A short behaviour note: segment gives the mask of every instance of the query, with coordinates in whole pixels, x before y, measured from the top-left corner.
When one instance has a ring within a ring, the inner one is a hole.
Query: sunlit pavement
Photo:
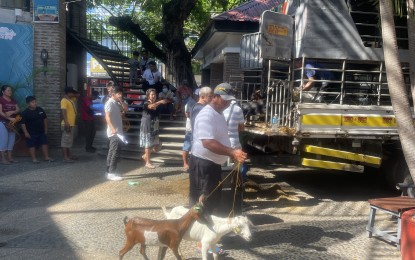
[[[164,219],[161,206],[172,207],[178,205],[187,205],[187,175],[181,168],[160,164],[153,170],[144,169],[142,161],[120,160],[118,172],[124,177],[124,181],[108,181],[104,178],[105,158],[96,154],[86,153],[79,147],[75,147],[74,152],[79,155],[79,161],[70,164],[62,162],[60,150],[52,150],[52,156],[58,160],[33,165],[28,157],[21,157],[19,163],[10,166],[0,165],[0,250],[0,259],[116,259],[125,240],[123,220],[124,216],[140,216],[157,219]],[[254,180],[264,183],[278,182],[281,188],[293,198],[289,199],[277,195],[270,197],[247,194],[246,201],[251,207],[245,213],[257,226],[250,244],[239,237],[227,236],[222,240],[223,248],[227,253],[222,259],[400,259],[400,252],[393,246],[374,238],[368,238],[365,230],[369,209],[367,201],[370,196],[379,197],[389,195],[378,189],[364,188],[365,182],[357,188],[345,188],[351,184],[318,184],[324,177],[338,179],[338,183],[343,183],[345,177],[305,172],[293,175],[286,172],[291,169],[281,168],[276,172],[275,167],[271,170],[252,168],[250,174]],[[202,258],[197,250],[194,242],[183,241],[180,248],[186,259]],[[394,222],[387,215],[380,215],[377,218],[381,225],[393,227]],[[139,247],[135,246],[123,259],[140,259]],[[158,249],[148,247],[147,251],[150,259],[156,259]],[[351,182],[363,182],[356,174]],[[169,250],[166,259],[175,259]],[[344,193],[340,187],[345,187]]]

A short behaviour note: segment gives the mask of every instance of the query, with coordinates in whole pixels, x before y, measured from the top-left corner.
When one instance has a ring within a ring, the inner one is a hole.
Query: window
[[[30,5],[30,0],[0,0],[0,7],[5,8],[15,9],[16,8],[21,9],[24,11],[29,11]]]

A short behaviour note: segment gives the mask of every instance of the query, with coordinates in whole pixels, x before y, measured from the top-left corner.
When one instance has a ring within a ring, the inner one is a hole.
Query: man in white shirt
[[[221,165],[226,162],[228,155],[237,162],[243,163],[247,159],[247,154],[240,149],[235,149],[231,148],[229,136],[227,130],[227,124],[222,112],[229,106],[230,102],[234,99],[232,86],[228,83],[220,83],[214,90],[214,96],[211,102],[202,109],[197,116],[194,122],[192,152],[189,171],[190,173],[190,188],[189,201],[191,206],[198,202],[203,202],[207,213],[211,214],[220,200],[221,192],[221,187],[217,188],[221,180]]]
[[[149,61],[148,64],[148,69],[145,70],[142,76],[143,81],[144,79],[143,86],[143,91],[147,91],[147,89],[152,88],[156,89],[157,93],[160,93],[162,90],[162,86],[161,81],[162,77],[161,73],[157,70],[157,65],[155,61]]]
[[[230,105],[229,107],[224,110],[223,114],[227,122],[228,128],[228,132],[230,139],[232,149],[233,148],[237,149],[241,149],[241,145],[239,137],[239,132],[244,130],[244,117],[243,112],[240,106],[238,105],[237,104],[235,100],[233,100]]]
[[[112,97],[106,102],[105,107],[105,117],[107,124],[107,136],[109,140],[109,146],[107,158],[107,170],[106,168],[107,179],[115,181],[123,180],[121,179],[123,178],[114,173],[117,166],[117,162],[118,158],[120,142],[119,138],[124,136],[123,132],[122,115],[122,111],[118,103],[123,103],[122,96],[122,88],[117,86],[112,92]]]

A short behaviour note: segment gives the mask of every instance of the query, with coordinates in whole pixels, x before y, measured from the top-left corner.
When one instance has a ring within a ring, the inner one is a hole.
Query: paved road
[[[103,176],[105,158],[95,154],[87,154],[79,147],[73,150],[80,155],[79,162],[66,164],[58,160],[52,163],[43,162],[35,166],[27,157],[20,158],[20,163],[9,166],[0,165],[0,247],[0,259],[116,259],[125,239],[122,220],[126,216],[142,216],[159,219],[164,218],[160,206],[170,207],[187,204],[187,186],[188,176],[180,168],[161,164],[155,170],[144,170],[142,161],[122,160],[119,169],[126,179],[119,182],[107,181]],[[245,212],[257,227],[250,244],[235,236],[225,237],[222,242],[227,255],[221,259],[400,259],[400,254],[393,246],[374,238],[368,239],[365,230],[369,208],[367,202],[369,198],[389,196],[381,184],[378,176],[357,174],[331,174],[313,171],[306,171],[276,165],[260,168],[252,168],[250,173],[253,180],[264,185],[278,183],[281,188],[273,193],[260,193],[250,190],[246,195],[246,202],[252,207]],[[187,260],[201,258],[192,242],[182,241],[181,249]],[[125,259],[140,259],[137,246],[126,255]],[[394,226],[389,217],[382,215],[378,219],[382,226]],[[148,248],[149,258],[156,259],[156,248]],[[55,159],[60,157],[60,150],[52,150]],[[168,251],[167,259],[173,259],[172,254]],[[139,182],[129,186],[129,181]]]

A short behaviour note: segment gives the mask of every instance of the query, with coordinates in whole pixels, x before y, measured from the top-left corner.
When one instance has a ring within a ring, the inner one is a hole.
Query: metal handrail
[[[99,25],[101,30],[100,31],[100,41],[99,41],[102,46],[103,39],[103,35],[102,32],[105,32],[106,36],[115,44],[116,48],[117,49],[112,48],[112,45],[111,43],[111,46],[105,46],[113,50],[115,50],[122,54],[122,52],[117,43],[112,36],[108,31],[103,25],[103,23],[100,23]],[[88,39],[97,41],[97,39],[94,39],[90,36],[92,35],[91,30],[91,25],[92,24],[88,23],[89,24],[89,28],[87,28],[87,32]],[[96,19],[96,21],[101,21],[98,19]]]

